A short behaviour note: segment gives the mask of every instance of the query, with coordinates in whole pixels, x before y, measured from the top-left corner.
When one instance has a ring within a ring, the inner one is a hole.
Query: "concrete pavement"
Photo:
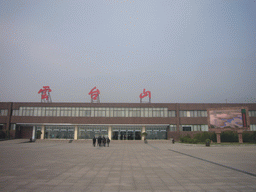
[[[141,191],[145,192],[150,191],[168,192],[172,191],[224,191],[255,191],[256,187],[256,145],[224,146],[217,145],[209,147],[201,145],[180,144],[178,143],[173,144],[169,141],[149,141],[147,145],[140,141],[111,141],[110,147],[93,147],[91,141],[74,141],[70,143],[67,141],[49,141],[45,140],[32,143],[27,142],[27,140],[0,141],[0,191],[91,191],[95,192],[100,191],[122,192]]]

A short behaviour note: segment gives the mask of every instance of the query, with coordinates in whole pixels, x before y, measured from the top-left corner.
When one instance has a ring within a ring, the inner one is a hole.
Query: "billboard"
[[[240,109],[229,109],[225,110],[221,109],[217,110],[213,109],[214,110],[209,110],[209,116],[210,124],[210,128],[231,128],[243,128],[244,126],[243,121],[243,117],[242,110]]]

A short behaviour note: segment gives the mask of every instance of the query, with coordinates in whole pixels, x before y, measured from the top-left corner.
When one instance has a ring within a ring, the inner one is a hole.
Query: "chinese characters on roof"
[[[40,89],[38,92],[39,95],[41,92],[41,102],[45,102],[48,103],[52,102],[50,94],[51,90],[52,91],[49,86],[43,86],[43,89]],[[96,88],[96,86],[92,88],[88,94],[91,96],[91,103],[100,103],[100,101],[99,97],[100,93],[99,89]],[[143,89],[143,93],[142,93],[139,95],[140,99],[140,103],[142,103],[142,99],[146,97],[150,98],[149,99],[149,103],[151,103],[151,92],[149,91],[145,91],[147,90]]]
[[[50,95],[51,90],[52,91],[49,87],[50,86],[43,86],[43,89],[40,89],[38,93],[39,95],[41,92],[41,102],[52,102]]]
[[[140,103],[142,103],[142,100],[143,98],[148,96],[149,98],[149,103],[151,103],[151,92],[149,91],[145,91],[145,89],[143,89],[143,93],[141,93],[139,97],[140,97]]]
[[[95,102],[99,103],[100,102],[99,97],[100,92],[99,89],[96,89],[96,86],[92,89],[91,90],[89,93],[90,96],[91,94],[91,101],[92,103]]]

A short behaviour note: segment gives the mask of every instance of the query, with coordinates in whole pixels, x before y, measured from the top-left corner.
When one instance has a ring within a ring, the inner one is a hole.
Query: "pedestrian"
[[[110,140],[108,136],[107,140],[108,148],[109,146]]]
[[[106,143],[106,139],[103,135],[103,145],[105,148]]]
[[[100,137],[99,135],[98,140],[99,147],[101,147],[101,139],[102,141],[101,136]]]
[[[93,138],[93,145],[95,148],[96,140],[95,135]]]
[[[97,146],[99,146],[99,135],[97,138]]]

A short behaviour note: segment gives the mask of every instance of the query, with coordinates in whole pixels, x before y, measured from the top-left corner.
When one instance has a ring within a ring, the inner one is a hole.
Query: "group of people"
[[[103,135],[103,137],[99,136],[96,140],[96,138],[94,135],[93,140],[93,144],[94,148],[96,145],[96,141],[97,139],[97,146],[101,147],[103,143],[104,148],[106,146],[106,142],[109,148],[110,139],[107,137],[106,139]]]

